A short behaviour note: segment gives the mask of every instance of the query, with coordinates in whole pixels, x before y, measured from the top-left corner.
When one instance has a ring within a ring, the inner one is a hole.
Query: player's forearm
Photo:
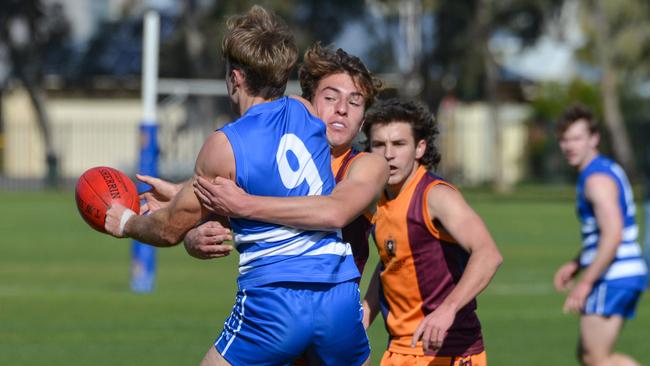
[[[354,219],[359,214],[352,211],[342,203],[329,196],[292,197],[288,198],[265,197],[258,196],[251,199],[242,213],[245,218],[312,230],[330,230],[342,228]]]
[[[366,209],[374,203],[383,188],[388,176],[388,168],[384,159],[374,156],[363,156],[351,169],[345,179],[337,184],[329,196],[317,196],[284,198],[264,197],[258,202],[253,204],[249,201],[248,210],[252,217],[257,220],[267,221],[305,229],[315,229],[324,230],[339,229],[350,223]],[[364,162],[363,167],[358,164]]]
[[[366,293],[363,303],[363,321],[364,327],[368,328],[372,323],[376,317],[379,312],[380,304],[379,305],[380,290],[380,280],[379,276],[380,270],[380,264],[378,264],[375,269],[372,276],[368,287]]]
[[[585,268],[580,280],[585,283],[592,284],[598,280],[604,273],[610,265],[616,256],[620,241],[620,236],[612,235],[606,235],[605,233],[601,233],[601,239],[597,247],[596,255],[593,261],[589,266]]]
[[[378,314],[379,310],[378,304],[371,303],[366,297],[362,302],[363,313],[363,317],[362,322],[365,329],[369,328]]]
[[[158,247],[167,247],[176,245],[181,241],[185,233],[177,233],[178,230],[174,230],[174,226],[165,219],[167,216],[163,209],[147,216],[134,215],[129,219],[124,228],[124,233],[128,236],[141,242]]]
[[[447,297],[440,306],[452,308],[455,313],[466,305],[486,288],[495,274],[501,264],[503,259],[495,245],[486,245],[485,247],[476,249],[471,253],[469,260],[461,278],[452,292]]]

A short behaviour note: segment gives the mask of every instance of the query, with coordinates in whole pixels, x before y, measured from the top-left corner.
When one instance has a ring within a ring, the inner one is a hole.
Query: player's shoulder
[[[429,191],[435,188],[435,191],[445,192],[449,190],[459,192],[459,189],[451,182],[445,178],[431,171],[428,170],[421,176],[419,184],[426,190]]]
[[[459,189],[447,181],[434,175],[430,175],[425,189],[427,202],[430,208],[432,207],[444,210],[447,206],[465,203],[465,199]]]
[[[385,158],[377,154],[362,152],[360,152],[350,163],[347,175],[354,174],[359,174],[363,175],[372,174],[372,176],[381,175],[388,175],[389,169],[388,164]]]
[[[613,176],[607,172],[595,172],[586,178],[585,185],[585,191],[587,196],[591,197],[609,193],[617,193],[618,189],[617,182]]]
[[[198,173],[204,173],[200,175],[211,177],[216,176],[230,177],[234,167],[234,155],[232,147],[228,138],[224,132],[220,131],[215,131],[207,137],[198,155],[195,168]]]
[[[462,198],[462,194],[456,187],[449,183],[441,180],[431,181],[427,187],[427,195],[428,199],[432,200],[439,199],[445,197],[458,197]]]
[[[227,136],[223,131],[219,130],[217,130],[208,135],[204,143],[204,146],[206,146],[217,149],[225,144],[230,146],[230,144],[229,140]]]
[[[593,186],[602,183],[609,184],[608,181],[614,182],[616,179],[616,175],[614,171],[618,166],[616,162],[606,157],[599,155],[588,164],[583,173],[584,177],[585,186]]]
[[[388,164],[386,160],[383,156],[376,154],[365,152],[359,152],[351,163],[351,164],[362,165],[371,165],[375,166],[388,167]]]

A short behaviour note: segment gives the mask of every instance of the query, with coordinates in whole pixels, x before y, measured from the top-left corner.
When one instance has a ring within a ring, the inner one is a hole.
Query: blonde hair
[[[229,69],[237,69],[242,72],[246,81],[246,91],[254,96],[260,96],[266,99],[274,99],[283,95],[289,75],[297,60],[297,49],[294,39],[287,26],[279,17],[260,6],[255,5],[246,14],[229,17],[226,22],[227,30],[222,42],[222,52]]]

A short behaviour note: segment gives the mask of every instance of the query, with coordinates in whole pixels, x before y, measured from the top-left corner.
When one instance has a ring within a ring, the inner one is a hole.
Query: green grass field
[[[156,292],[146,295],[133,294],[128,290],[130,255],[130,241],[115,239],[92,231],[77,214],[72,192],[56,193],[4,193],[0,196],[0,365],[196,365],[220,331],[234,300],[237,256],[211,261],[199,261],[188,256],[182,247],[159,250]],[[494,366],[521,365],[576,365],[574,354],[578,318],[561,314],[563,295],[553,292],[551,281],[555,268],[577,252],[579,236],[577,223],[573,213],[572,189],[533,187],[509,196],[496,196],[483,192],[467,192],[468,200],[484,218],[504,255],[505,261],[491,285],[479,298],[479,313],[484,329],[490,364]],[[617,348],[634,356],[644,365],[650,365],[647,335],[650,328],[650,302],[643,298],[636,319],[628,324]],[[370,331],[374,361],[379,359],[387,340],[381,319],[376,320]],[[374,253],[368,268],[372,269],[376,260]]]

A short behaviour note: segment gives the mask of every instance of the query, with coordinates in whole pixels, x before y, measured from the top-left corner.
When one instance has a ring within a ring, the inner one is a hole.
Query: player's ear
[[[235,69],[231,67],[230,62],[226,61],[226,66],[225,79],[228,93],[231,98],[235,95],[238,89],[238,85],[236,85],[236,82]]]
[[[421,141],[420,139],[416,145],[415,158],[418,159],[422,158],[426,150],[426,142],[423,138]]]
[[[244,75],[242,71],[238,69],[234,68],[232,68],[229,76],[231,79],[231,84],[235,86],[240,87],[244,79]]]
[[[593,148],[597,148],[600,142],[600,133],[598,132],[594,132],[590,137],[591,147]]]

